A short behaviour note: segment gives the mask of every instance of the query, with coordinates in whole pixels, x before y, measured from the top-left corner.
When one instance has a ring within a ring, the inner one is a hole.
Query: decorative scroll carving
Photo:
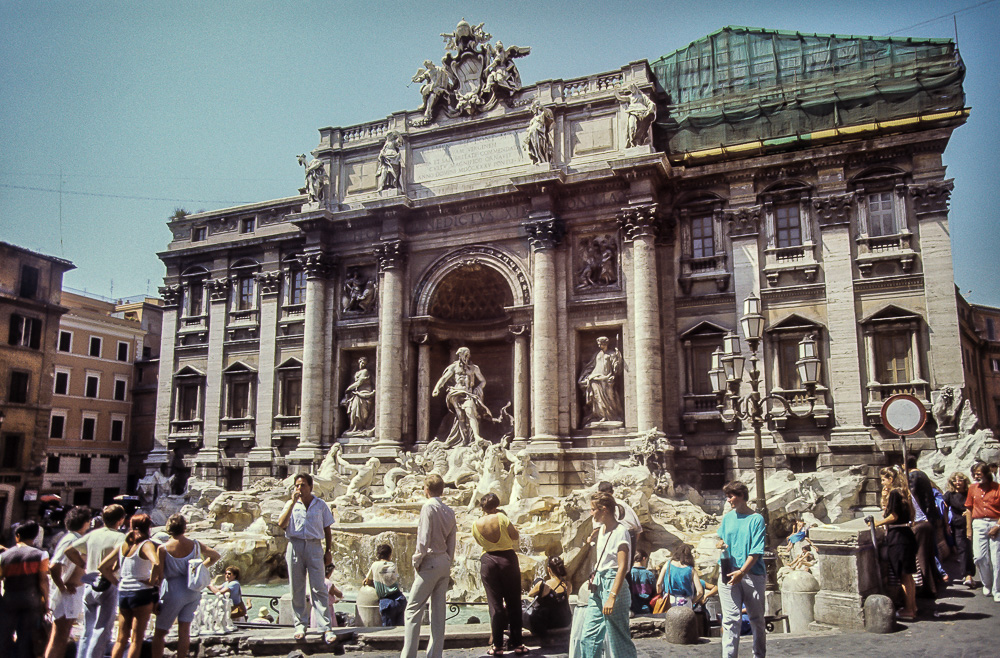
[[[306,273],[307,279],[315,279],[326,278],[329,274],[335,263],[335,259],[331,255],[318,251],[314,251],[303,254],[297,258],[301,266]]]
[[[530,105],[533,115],[526,130],[523,143],[529,156],[534,164],[548,164],[552,162],[553,150],[552,125],[554,121],[554,116],[551,110],[543,106],[536,98]]]
[[[183,291],[181,284],[172,284],[159,287],[158,290],[164,302],[164,308],[179,306]]]
[[[477,114],[492,109],[502,100],[509,102],[513,95],[521,89],[521,80],[514,59],[530,54],[530,47],[506,46],[498,40],[495,45],[489,43],[493,36],[483,31],[483,22],[473,27],[463,19],[452,33],[444,33],[446,52],[440,67],[428,59],[412,78],[413,82],[421,83],[422,104],[418,109],[424,116],[413,125],[425,125],[431,123],[439,109],[451,117]]]
[[[535,251],[554,248],[560,244],[565,234],[565,227],[560,219],[553,217],[549,217],[528,222],[524,225],[528,235],[530,245]]]
[[[211,301],[225,301],[227,298],[231,281],[229,277],[221,277],[214,279],[207,279],[205,283],[210,295]]]
[[[615,286],[618,282],[618,244],[614,236],[606,234],[586,237],[580,240],[579,263],[576,269],[577,273],[575,287],[584,290],[602,287]]]
[[[366,276],[361,267],[352,267],[347,270],[342,287],[341,302],[341,309],[343,314],[350,314],[367,315],[373,311],[376,299],[375,281]]]
[[[624,234],[627,241],[632,241],[638,237],[651,237],[656,238],[661,229],[661,221],[657,204],[628,206],[619,213],[618,224]]]
[[[265,296],[278,294],[280,290],[282,279],[282,271],[257,272],[255,275],[261,294]]]
[[[943,181],[937,181],[921,185],[909,185],[909,192],[914,204],[915,214],[920,215],[932,213],[948,213],[950,196],[954,186],[953,178]]]
[[[299,154],[297,158],[298,163],[305,168],[305,189],[309,202],[322,204],[325,201],[327,186],[329,179],[325,162],[319,159],[313,159],[307,163],[305,154]]]
[[[388,134],[378,157],[376,173],[376,191],[393,190],[401,192],[403,188],[402,175],[402,152],[403,140],[401,135],[395,130]]]
[[[759,234],[762,215],[762,206],[758,205],[724,211],[724,217],[729,223],[731,237],[751,237]]]
[[[812,202],[820,227],[828,227],[849,224],[851,209],[855,200],[855,193],[848,193],[814,198]]]
[[[405,264],[406,260],[405,246],[403,242],[398,240],[383,242],[376,246],[373,250],[378,262],[379,271],[402,268]]]

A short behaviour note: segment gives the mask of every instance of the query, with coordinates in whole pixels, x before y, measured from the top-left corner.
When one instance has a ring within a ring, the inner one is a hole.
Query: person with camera
[[[724,658],[734,658],[738,657],[741,625],[741,611],[745,607],[750,620],[753,637],[753,650],[755,658],[763,658],[766,652],[765,603],[765,591],[766,571],[762,560],[766,541],[766,529],[763,516],[753,511],[748,505],[749,493],[747,486],[740,481],[732,481],[722,488],[731,509],[724,517],[718,531],[723,550],[720,565],[719,593],[722,612],[722,645]]]

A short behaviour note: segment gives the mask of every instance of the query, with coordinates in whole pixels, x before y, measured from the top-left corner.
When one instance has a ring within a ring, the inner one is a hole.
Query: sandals
[[[513,652],[515,655],[522,656],[528,653],[528,648],[522,644],[514,649]]]
[[[293,635],[293,639],[296,641],[302,641],[304,640],[306,635],[304,631],[298,631]]]
[[[494,647],[487,648],[486,655],[489,656],[503,656],[504,651],[502,649]]]
[[[324,635],[324,641],[327,645],[335,643],[337,640],[337,634],[332,631],[326,631]]]

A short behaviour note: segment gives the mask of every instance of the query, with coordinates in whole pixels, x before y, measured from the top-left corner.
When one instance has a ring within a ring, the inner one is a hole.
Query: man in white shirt
[[[295,640],[304,639],[310,621],[305,606],[305,588],[308,581],[315,618],[327,644],[335,642],[337,638],[331,629],[331,612],[329,608],[329,595],[324,581],[326,565],[332,564],[332,532],[330,527],[334,521],[334,516],[326,502],[312,495],[313,479],[309,473],[298,473],[294,479],[294,494],[283,510],[278,520],[279,527],[284,529],[288,544],[286,556],[295,622]],[[322,546],[325,538],[325,552]]]
[[[446,598],[450,577],[450,568],[454,558],[456,541],[456,524],[454,511],[440,499],[444,489],[444,482],[440,475],[430,474],[424,479],[424,492],[428,500],[422,508],[418,525],[416,548],[412,560],[415,576],[405,613],[404,644],[400,658],[415,658],[417,653],[424,606],[430,599],[430,621],[431,631],[426,654],[428,658],[442,658],[445,630]]]
[[[83,603],[84,589],[80,580],[82,572],[65,554],[67,549],[87,532],[91,518],[90,508],[83,506],[75,506],[66,513],[64,524],[66,532],[55,547],[50,566],[50,606],[54,621],[44,658],[62,658],[65,654],[70,634],[73,626],[83,611]]]
[[[77,568],[84,569],[86,586],[84,591],[85,629],[76,655],[80,658],[103,658],[109,644],[118,607],[118,587],[112,584],[103,591],[94,590],[93,585],[99,574],[99,567],[106,556],[115,550],[126,539],[120,530],[126,514],[122,505],[113,504],[105,507],[102,511],[103,526],[84,535],[72,543],[65,551],[65,555]]]

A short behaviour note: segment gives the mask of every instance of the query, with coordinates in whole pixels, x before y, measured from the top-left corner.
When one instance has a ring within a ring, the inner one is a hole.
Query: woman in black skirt
[[[875,522],[875,526],[887,526],[886,541],[888,566],[891,573],[901,584],[904,595],[904,609],[896,614],[899,619],[913,621],[917,616],[916,595],[916,588],[913,575],[917,570],[916,558],[917,550],[916,538],[910,526],[914,516],[911,498],[906,478],[893,468],[880,469],[880,474],[883,486],[883,519]]]
[[[503,632],[509,628],[509,646],[517,656],[528,652],[522,643],[522,624],[520,598],[521,594],[521,579],[519,563],[515,549],[519,540],[519,531],[499,508],[499,499],[496,494],[488,493],[479,501],[483,516],[474,523],[472,531],[473,537],[484,550],[481,560],[481,577],[486,593],[491,621],[492,645],[487,655],[499,656],[503,654]]]

